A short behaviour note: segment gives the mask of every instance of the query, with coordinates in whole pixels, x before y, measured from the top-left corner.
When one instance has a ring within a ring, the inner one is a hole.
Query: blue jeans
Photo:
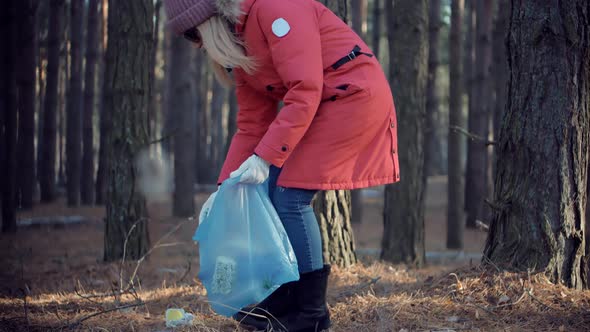
[[[281,169],[271,165],[269,177],[269,195],[286,231],[296,256],[300,273],[307,273],[324,268],[323,267],[322,244],[319,226],[311,204],[311,202],[317,190],[312,190],[280,187],[276,185]]]

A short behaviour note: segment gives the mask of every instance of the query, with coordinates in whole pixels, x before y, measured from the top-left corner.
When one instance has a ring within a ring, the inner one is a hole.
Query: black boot
[[[331,325],[329,311],[326,302],[326,294],[328,278],[330,271],[330,265],[325,265],[323,269],[301,275],[300,279],[293,288],[296,310],[276,319],[271,319],[265,322],[261,321],[256,322],[260,324],[250,325],[258,330],[268,330],[286,332],[320,332],[328,329]]]
[[[242,310],[231,317],[242,325],[249,326],[256,326],[264,324],[274,317],[279,317],[287,315],[292,307],[292,303],[294,300],[292,290],[296,282],[290,282],[282,285],[261,302],[256,305],[248,306],[241,309]],[[256,315],[261,315],[270,319],[267,319],[255,316]]]

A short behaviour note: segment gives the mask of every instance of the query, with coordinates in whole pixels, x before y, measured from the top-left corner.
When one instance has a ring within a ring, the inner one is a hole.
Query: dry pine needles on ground
[[[420,270],[409,270],[402,266],[393,266],[378,262],[366,262],[347,269],[333,269],[328,297],[334,323],[332,331],[566,331],[586,331],[590,329],[590,292],[572,290],[562,286],[551,284],[543,274],[512,273],[481,267],[466,267],[435,274],[436,267]],[[163,314],[167,307],[180,307],[195,315],[194,325],[175,331],[241,331],[234,321],[213,314],[207,304],[203,287],[196,279],[189,283],[138,290],[136,295],[130,294],[96,296],[92,291],[62,292],[0,299],[0,329],[4,331],[44,331],[52,329],[75,331],[165,331]],[[78,320],[94,315],[77,324]]]

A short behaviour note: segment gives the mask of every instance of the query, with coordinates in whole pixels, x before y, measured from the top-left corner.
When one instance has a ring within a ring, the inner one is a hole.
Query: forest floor
[[[154,250],[144,262],[102,263],[104,207],[67,208],[62,200],[54,204],[36,206],[34,210],[18,213],[22,225],[30,218],[72,216],[82,216],[85,223],[57,226],[22,226],[16,235],[0,235],[0,331],[46,331],[51,330],[78,331],[166,331],[163,314],[167,308],[182,308],[195,316],[193,325],[176,331],[243,331],[231,320],[215,315],[207,305],[204,287],[198,280],[198,253],[191,239],[196,227],[196,221],[171,218],[169,203],[150,204],[150,236]],[[486,233],[480,230],[465,230],[465,252],[458,253],[445,250],[446,178],[430,178],[426,201],[426,247],[430,263],[423,269],[410,269],[402,265],[393,265],[377,261],[372,254],[380,247],[382,224],[382,196],[377,189],[364,194],[363,223],[353,226],[361,263],[347,269],[334,268],[329,281],[328,300],[333,322],[332,332],[350,331],[590,331],[590,291],[577,291],[549,283],[543,275],[505,272],[493,267],[481,267],[479,257],[484,245]],[[196,195],[197,206],[203,203],[208,194],[204,193]],[[138,282],[129,288],[129,280],[136,272]]]

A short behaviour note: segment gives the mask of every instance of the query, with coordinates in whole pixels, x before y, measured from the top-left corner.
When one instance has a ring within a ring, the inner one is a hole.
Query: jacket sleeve
[[[281,167],[295,147],[300,141],[309,127],[316,113],[320,103],[323,85],[323,67],[320,35],[318,19],[315,9],[309,1],[286,1],[264,0],[259,4],[255,15],[266,40],[268,44],[274,66],[287,90],[283,100],[284,106],[270,126],[264,136],[255,149],[256,154],[277,167]]]
[[[254,150],[267,130],[270,124],[276,116],[278,107],[278,103],[270,98],[257,92],[241,80],[236,73],[236,95],[239,108],[237,116],[237,131],[233,137],[225,160],[217,182],[219,184],[226,180],[231,172],[237,169],[248,157],[254,153]]]

